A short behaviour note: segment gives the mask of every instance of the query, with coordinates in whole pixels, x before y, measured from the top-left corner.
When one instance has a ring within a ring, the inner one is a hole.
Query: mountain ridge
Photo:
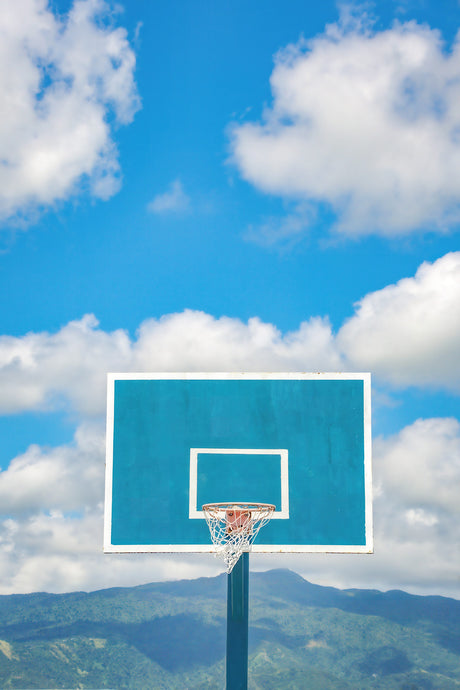
[[[142,584],[132,587],[116,587],[89,592],[13,594],[0,596],[0,687],[5,688],[166,688],[217,688],[223,685],[225,657],[227,576],[223,574],[215,577]],[[446,597],[414,595],[398,590],[344,590],[313,584],[287,568],[250,573],[250,628],[249,632],[250,688],[271,689],[311,687],[315,689],[420,688],[424,690],[449,690],[460,687],[460,601]]]

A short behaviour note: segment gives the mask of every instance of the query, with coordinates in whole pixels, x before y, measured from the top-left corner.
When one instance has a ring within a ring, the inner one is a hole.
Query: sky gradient
[[[252,556],[251,568],[287,567],[322,585],[392,589],[460,596],[459,500],[460,466],[460,38],[460,7],[456,1],[411,1],[352,4],[258,1],[175,3],[18,0],[3,7],[0,22],[0,285],[1,295],[0,376],[0,593],[92,589],[164,579],[217,574],[221,565],[209,555],[125,556],[102,555],[106,378],[108,371],[371,371],[373,386],[375,552],[373,556]]]

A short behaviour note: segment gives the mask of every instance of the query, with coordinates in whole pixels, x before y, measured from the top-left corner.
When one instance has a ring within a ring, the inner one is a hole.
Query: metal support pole
[[[226,690],[247,690],[248,684],[248,601],[249,579],[249,552],[244,552],[228,576],[227,607],[227,636],[226,659]]]

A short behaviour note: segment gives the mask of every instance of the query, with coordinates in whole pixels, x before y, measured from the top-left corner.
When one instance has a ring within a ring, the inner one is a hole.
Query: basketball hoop
[[[275,509],[275,505],[262,503],[215,503],[202,505],[202,509],[211,533],[211,538],[216,550],[215,555],[224,561],[228,573],[230,573],[243,552],[249,550],[260,529],[269,522]]]

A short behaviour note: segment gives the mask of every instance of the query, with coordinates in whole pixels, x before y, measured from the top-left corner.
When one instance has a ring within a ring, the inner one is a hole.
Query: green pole
[[[227,605],[227,636],[226,659],[226,690],[247,690],[248,684],[248,601],[249,579],[249,552],[244,552],[228,576]]]

